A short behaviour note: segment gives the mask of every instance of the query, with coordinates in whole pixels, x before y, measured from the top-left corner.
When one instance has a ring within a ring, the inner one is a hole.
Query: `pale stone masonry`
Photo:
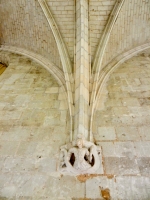
[[[70,1],[56,0],[47,0],[47,2],[55,19],[61,33],[64,39],[66,45],[68,49],[69,54],[72,62],[74,62],[74,54],[75,38],[74,40],[75,32],[75,1],[69,0]]]
[[[20,0],[0,0],[0,62],[6,66],[6,70],[0,75],[0,199],[19,200],[24,199],[31,200],[79,200],[83,199],[90,200],[150,200],[150,194],[150,63],[150,0],[144,0]],[[67,173],[63,173],[65,168],[69,169]],[[99,160],[98,168],[94,168]],[[72,169],[77,169],[76,175]]]
[[[88,1],[86,0],[80,0],[76,2],[76,57],[75,78],[75,114],[74,119],[75,117],[74,127],[75,125],[74,129],[75,139],[77,134],[83,134],[86,139],[88,138],[88,126],[89,118],[88,114],[89,104],[89,58],[88,37]]]
[[[61,68],[61,62],[60,60],[58,51],[54,37],[45,17],[43,12],[42,11],[38,2],[39,1],[18,1],[14,0],[10,1],[5,4],[6,0],[1,0],[1,2],[0,3],[2,7],[0,20],[1,28],[1,44],[6,45],[10,45],[16,47],[18,47],[30,50],[43,56],[50,59],[54,64]]]
[[[150,2],[149,0],[141,1],[133,0],[129,0],[124,2],[124,5],[123,5],[117,20],[112,31],[105,53],[103,63],[103,67],[111,61],[112,59],[126,51],[130,50],[130,49],[148,42],[150,38],[150,21],[148,20],[150,17]]]
[[[70,128],[69,113],[65,95],[63,94],[60,86],[50,74],[38,64],[22,56],[5,53],[5,57],[9,56],[10,61],[8,67],[0,77],[0,153],[0,198],[18,200],[25,199],[29,200],[34,199],[47,199],[51,200],[64,199],[70,200],[75,199],[103,199],[103,190],[108,191],[107,195],[111,197],[112,200],[127,199],[133,200],[150,199],[150,192],[149,188],[150,182],[150,154],[149,156],[150,147],[149,143],[150,139],[149,129],[150,113],[149,99],[150,77],[150,61],[149,52],[145,52],[140,56],[135,57],[120,66],[110,77],[106,84],[105,91],[96,108],[93,127],[94,137],[95,142],[101,146],[104,171],[99,174],[91,176],[89,175],[75,177],[73,176],[62,176],[56,171],[59,152],[59,147],[69,141]]]
[[[90,0],[89,3],[89,25],[90,33],[89,31],[90,37],[91,55],[91,60],[92,64],[95,56],[95,55],[98,44],[107,22],[112,9],[115,4],[115,0],[105,0],[101,1],[95,0]]]

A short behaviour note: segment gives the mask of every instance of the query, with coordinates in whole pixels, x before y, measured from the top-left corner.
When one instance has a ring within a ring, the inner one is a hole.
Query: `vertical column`
[[[77,134],[82,134],[87,140],[88,136],[88,122],[89,118],[88,114],[89,108],[89,65],[88,44],[88,0],[76,0],[76,58],[75,79],[75,116],[74,121],[75,119],[74,134],[74,138],[76,138]]]

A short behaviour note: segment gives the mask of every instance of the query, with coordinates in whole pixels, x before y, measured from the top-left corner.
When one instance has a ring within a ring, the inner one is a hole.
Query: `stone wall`
[[[110,36],[105,52],[103,61],[102,66],[103,67],[109,63],[115,57],[136,47],[147,43],[150,42],[150,36],[149,38],[150,28],[150,20],[149,22],[150,14],[150,2],[147,0],[143,1],[139,0],[127,0],[129,1],[124,1],[124,3],[122,7],[118,17],[112,30]]]
[[[17,47],[25,49],[41,55],[45,57],[55,64],[57,67],[62,68],[61,62],[58,51],[56,42],[50,27],[38,2],[38,1],[34,0],[30,2],[31,1],[24,0],[26,1],[17,1],[13,0],[6,3],[6,1],[5,0],[1,0],[0,5],[1,10],[0,27],[1,32],[0,35],[0,44],[3,45]]]
[[[89,3],[89,25],[90,33],[89,31],[90,38],[90,42],[91,48],[90,46],[91,52],[91,61],[92,63],[97,49],[97,47],[100,39],[106,25],[111,12],[114,6],[115,2],[115,0],[105,0],[101,1],[97,0],[90,0]]]
[[[74,62],[74,55],[75,37],[75,1],[73,0],[65,1],[67,0],[47,0],[47,2],[55,20],[58,26],[59,30],[60,31],[64,41],[68,50],[68,52],[72,62]]]
[[[97,144],[101,145],[102,150],[104,174],[83,175],[75,177],[73,176],[63,176],[56,171],[59,154],[59,147],[69,141],[70,124],[67,102],[61,88],[50,74],[44,68],[32,61],[22,56],[9,54],[10,61],[8,67],[0,77],[0,200],[32,200],[43,200],[47,199],[52,200],[79,200],[83,199],[90,200],[100,200],[104,199],[119,200],[150,200],[150,192],[149,188],[150,182],[150,177],[149,134],[150,107],[149,103],[150,73],[150,58],[141,56],[133,58],[119,67],[111,76],[106,85],[105,101],[100,102],[94,117],[94,137]]]
[[[12,54],[9,54],[10,60],[9,66],[0,77],[0,199],[12,197],[14,199],[21,198],[23,196],[30,200],[29,196],[34,198],[32,199],[37,199],[37,196],[45,195],[47,196],[49,192],[49,186],[51,179],[49,176],[55,176],[58,157],[59,147],[69,141],[70,123],[67,103],[61,87],[51,75],[44,68],[24,57]]]
[[[119,68],[112,73],[105,87],[106,90],[102,96],[103,102],[99,100],[99,104],[96,111],[95,116],[95,120],[94,131],[96,140],[122,140],[126,141],[133,140],[146,140],[147,136],[142,135],[138,135],[138,132],[142,134],[141,130],[145,128],[148,129],[150,120],[150,104],[149,100],[150,96],[150,60],[149,56],[145,53],[140,56],[136,56],[122,64]],[[109,127],[109,135],[103,135],[103,132],[108,133],[104,128]],[[126,134],[121,134],[124,132]]]
[[[123,64],[112,73],[106,84],[106,90],[99,101],[99,104],[95,113],[93,126],[94,138],[97,144],[99,144],[102,148],[104,174],[106,174],[116,178],[112,182],[110,187],[117,188],[118,192],[118,196],[113,199],[127,199],[143,199],[147,200],[150,199],[150,192],[147,183],[150,179],[150,144],[149,146],[150,138],[150,57],[146,54],[141,54],[143,55],[134,57]],[[122,197],[124,193],[122,189],[126,192],[126,197]],[[143,198],[139,193],[140,190],[143,195]],[[128,186],[128,191],[125,190]]]

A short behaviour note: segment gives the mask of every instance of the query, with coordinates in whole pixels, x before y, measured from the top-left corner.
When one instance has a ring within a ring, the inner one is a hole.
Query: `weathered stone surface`
[[[102,148],[102,152],[104,157],[127,157],[131,159],[133,159],[136,154],[135,147],[133,142],[98,142],[98,143]]]
[[[113,192],[111,191],[111,187],[106,184],[103,189],[109,189],[112,200],[121,199],[125,200],[142,199],[146,200],[150,198],[149,181],[149,172],[150,164],[149,158],[150,146],[149,139],[150,135],[149,122],[150,117],[149,104],[149,92],[150,84],[148,80],[150,79],[150,66],[145,64],[145,58],[141,56],[132,59],[121,65],[110,77],[106,85],[107,87],[107,92],[105,92],[105,97],[100,100],[105,101],[100,103],[95,114],[93,129],[94,131],[94,138],[97,144],[102,147],[102,151],[104,172],[109,178],[115,177],[114,182]],[[101,194],[99,191],[99,181],[102,177],[97,177],[87,182],[89,192],[87,192],[87,198],[92,198],[93,194],[95,199],[102,199]],[[113,127],[114,138],[112,136],[112,131],[106,131]],[[93,189],[94,195],[92,192]]]
[[[146,200],[150,198],[150,194],[149,189],[150,178],[142,176],[119,176],[108,178],[104,176],[105,177],[96,177],[87,181],[86,183],[87,193],[86,197],[90,199],[98,199],[100,200],[105,198],[102,198],[102,191],[108,190],[110,197],[110,199],[114,200],[118,199],[125,200],[129,199],[130,200],[136,199],[138,200],[142,199]]]
[[[1,23],[2,27],[1,27],[4,31],[5,23],[7,23],[7,30],[2,32],[1,35],[1,44],[6,44],[12,46],[24,48],[30,50],[50,59],[53,63],[61,68],[61,63],[59,54],[55,39],[47,21],[42,10],[39,5],[38,1],[33,1],[32,3],[25,0],[26,1],[22,1],[16,2],[17,1],[12,1],[7,4],[2,0],[1,3],[2,10],[0,11],[3,13],[1,17]],[[31,22],[30,18],[34,20]],[[30,21],[32,25],[30,27]]]
[[[117,137],[119,140],[129,140],[127,141],[134,140],[132,141],[136,140],[140,140],[140,134],[138,132],[138,128],[136,127],[131,127],[133,126],[127,127],[123,126],[125,127],[116,127],[116,131]]]
[[[111,174],[124,175],[129,175],[134,174],[136,175],[140,173],[137,163],[135,159],[130,159],[127,157],[108,157],[104,159],[105,161],[105,165],[104,163],[105,169],[107,174]]]
[[[55,178],[49,177],[46,183],[47,187],[45,188],[44,189],[44,196],[51,197],[51,199],[55,200],[56,199],[68,199],[68,200],[76,197],[77,198],[82,198],[84,196],[85,188],[85,184],[78,181],[77,181],[75,177],[65,176],[66,177],[59,178]]]
[[[148,184],[147,179],[146,177],[138,177],[132,176],[130,177],[116,177],[116,184],[118,192],[118,199],[130,199],[128,200],[138,199],[136,200],[144,199],[146,200],[150,198],[150,194],[148,189],[147,191]],[[148,179],[149,181],[149,178]]]
[[[54,195],[53,200],[63,196],[59,188],[60,194],[55,192],[52,188],[58,185],[62,186],[64,181],[59,183],[60,174],[56,172],[59,148],[64,143],[69,141],[68,126],[69,122],[68,117],[68,109],[67,105],[64,106],[60,103],[65,99],[58,99],[59,93],[59,86],[52,76],[44,69],[35,63],[28,63],[24,57],[20,56],[20,60],[18,56],[10,54],[11,62],[5,73],[1,75],[0,80],[3,83],[0,88],[1,92],[0,97],[1,106],[0,109],[0,199],[51,199],[50,195],[46,196],[50,190],[52,190]],[[80,187],[74,177],[72,178],[75,182],[70,185],[71,181],[67,183],[63,190],[65,191],[65,187],[72,188],[72,189],[68,189],[64,196],[67,200],[67,193],[70,197],[71,200],[72,190],[75,184],[79,192]],[[52,187],[48,179],[52,181],[54,185]],[[57,180],[56,183],[53,179]],[[83,193],[82,191],[80,197]]]
[[[98,132],[99,133],[95,134],[95,138],[97,141],[102,140],[115,140],[116,138],[115,130],[114,127],[100,127],[98,128]]]
[[[115,178],[109,179],[108,178],[104,176],[105,177],[96,177],[92,179],[89,179],[86,183],[86,196],[87,198],[96,199],[104,199],[102,198],[101,189],[109,189],[110,193],[111,199],[113,199],[117,198],[116,193],[116,185],[114,179]]]
[[[141,174],[147,176],[149,176],[150,174],[150,158],[148,157],[141,157],[143,158],[138,158],[137,161],[139,168]]]
[[[150,157],[149,151],[150,153],[150,148],[149,141],[140,141],[138,142],[134,142],[136,154],[138,157]]]
[[[149,176],[150,164],[149,157],[150,147],[149,143],[150,105],[149,99],[150,95],[150,72],[149,57],[138,56],[120,66],[110,77],[99,100],[99,104],[93,120],[93,124],[94,142],[101,146],[102,163],[103,167],[93,175],[84,175],[80,177],[61,176],[56,170],[58,163],[59,147],[69,141],[70,123],[66,95],[51,75],[39,65],[21,56],[10,54],[10,64],[6,71],[0,76],[0,199],[55,199],[66,199],[70,200],[77,199],[92,199],[133,200],[150,199],[150,180]],[[106,7],[110,11],[108,7],[113,5],[114,1],[95,2],[97,0],[89,2],[90,4],[95,3],[96,15],[90,6],[90,11],[94,16],[92,20],[96,20],[98,14],[103,12],[106,18],[110,13],[105,11]],[[48,3],[57,11],[62,15],[69,12],[63,10],[65,7],[62,0],[62,7],[58,5],[60,1],[52,1]],[[72,2],[67,1],[66,9],[73,10]],[[92,48],[92,55],[97,43],[91,40]],[[57,56],[58,52],[51,52],[55,54],[54,61],[60,66],[59,60],[55,60]],[[52,53],[45,53],[45,46],[41,54],[47,56]],[[87,90],[81,91],[81,96],[83,91],[87,101]],[[86,52],[84,59],[87,63],[88,57]],[[100,16],[99,21],[107,21]],[[86,41],[86,51],[88,48],[88,42]],[[85,114],[89,110],[85,107]],[[77,87],[80,81],[77,80]],[[51,46],[55,49],[55,44]],[[101,6],[97,7],[98,2]],[[101,34],[102,33],[98,33],[98,38]],[[73,44],[69,43],[70,48]],[[146,5],[146,1],[142,3]],[[80,57],[76,58],[80,61]],[[93,31],[92,35],[96,34]]]

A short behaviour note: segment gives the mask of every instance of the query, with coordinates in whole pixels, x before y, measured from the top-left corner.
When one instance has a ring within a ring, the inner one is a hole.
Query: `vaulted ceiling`
[[[117,56],[136,47],[150,42],[150,0],[124,0],[116,14],[112,13],[114,8],[122,0],[89,0],[89,48],[91,59],[91,63],[93,64],[98,45],[102,39],[103,33],[108,34],[108,35],[103,54],[102,67],[106,66],[109,62]],[[0,11],[1,15],[0,20],[0,45],[18,47],[39,54],[54,63],[58,68],[62,70],[62,65],[57,44],[51,28],[40,5],[38,0],[14,0],[8,1],[4,0],[0,0]],[[75,12],[75,8],[76,0],[46,0],[48,6],[56,23],[69,55],[73,68],[75,51],[75,29],[76,25],[75,20],[76,19]],[[109,22],[116,15],[115,21],[109,30]]]

